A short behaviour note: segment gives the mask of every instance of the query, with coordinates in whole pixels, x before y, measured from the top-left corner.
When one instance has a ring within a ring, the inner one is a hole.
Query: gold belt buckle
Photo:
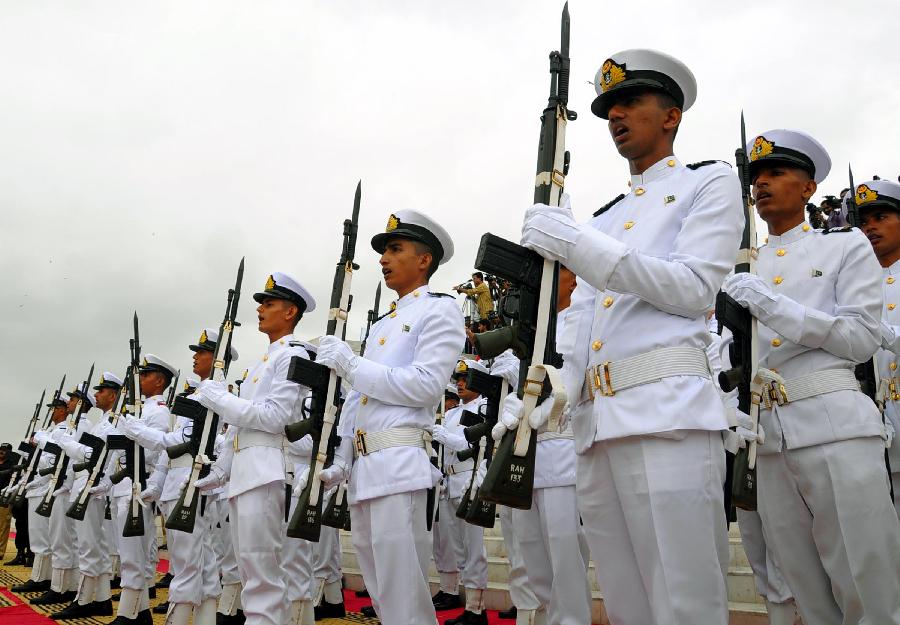
[[[233,439],[233,448],[236,453],[239,449],[239,443],[238,439],[239,435],[237,433]]]
[[[367,455],[366,437],[366,433],[362,430],[357,429],[355,436],[355,444],[357,452],[357,455],[361,455],[363,456]]]
[[[598,366],[595,375],[595,379],[602,396],[611,397],[616,394],[611,382],[610,361],[606,361]],[[600,374],[602,370],[602,379]]]

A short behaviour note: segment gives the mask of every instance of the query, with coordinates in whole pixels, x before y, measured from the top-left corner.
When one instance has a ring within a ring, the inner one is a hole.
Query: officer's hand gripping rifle
[[[738,409],[750,416],[754,435],[758,430],[760,401],[763,390],[758,374],[757,319],[725,292],[718,292],[714,311],[721,327],[729,328],[733,336],[733,341],[729,347],[729,356],[733,368],[721,372],[718,379],[720,387],[726,392],[738,389]],[[735,154],[745,210],[745,221],[741,245],[734,271],[756,274],[756,260],[758,255],[754,203],[752,197],[744,118],[741,114],[741,144]],[[756,509],[756,474],[755,469],[757,446],[755,439],[746,447],[738,450],[734,460],[731,496],[733,506],[751,511]]]
[[[34,478],[37,474],[37,468],[42,452],[32,441],[31,438],[36,430],[32,429],[31,435],[19,445],[19,450],[28,456],[27,466],[24,472],[18,488],[14,493],[11,502],[13,507],[17,507],[23,503],[25,495],[25,488]],[[54,405],[59,398],[65,385],[66,375],[63,375],[59,388],[54,392],[53,399],[48,406],[41,429],[46,430],[49,426]]]
[[[22,454],[15,454],[16,460],[10,477],[9,484],[15,484],[29,465],[34,451],[34,446],[29,442],[37,426],[40,410],[46,394],[46,390],[44,388],[40,400],[36,405],[32,416],[26,428],[26,433],[19,445],[19,450]],[[13,494],[9,492],[0,497],[0,507],[8,507],[12,500]]]
[[[211,463],[215,460],[215,442],[219,419],[213,410],[203,407],[199,402],[183,396],[176,396],[171,413],[193,421],[190,439],[184,443],[168,447],[166,453],[172,459],[190,453],[193,457],[191,473],[176,503],[166,521],[166,528],[191,533],[194,527],[201,494],[194,485],[196,481],[208,475]],[[234,288],[228,291],[225,315],[219,329],[219,336],[213,356],[212,379],[225,382],[231,362],[231,346],[234,327],[238,325],[236,318],[244,269],[244,259],[242,258],[238,270]],[[201,516],[203,511],[201,503]]]
[[[52,473],[49,487],[42,500],[34,512],[38,514],[49,518],[56,498],[55,491],[61,487],[66,477],[69,463],[69,459],[60,446],[52,442],[48,441],[44,446],[45,451],[55,454],[56,458],[53,466],[41,472],[41,476]],[[85,401],[92,379],[95,364],[92,364],[88,377],[82,384],[76,405],[73,413],[74,417],[72,429],[72,435],[74,436],[82,415],[90,409],[90,403]]]
[[[323,510],[323,492],[320,477],[322,471],[333,461],[334,449],[339,440],[336,434],[340,404],[340,379],[334,370],[305,358],[292,357],[287,379],[309,388],[312,399],[309,419],[285,426],[285,434],[289,441],[294,442],[309,434],[313,439],[312,457],[306,485],[301,494],[287,529],[287,536],[317,542],[320,536]],[[356,188],[352,218],[344,221],[342,254],[335,270],[326,335],[331,336],[342,336],[346,322],[350,299],[350,289],[353,271],[359,267],[354,262],[361,194],[361,181]]]
[[[515,319],[512,326],[476,335],[476,347],[481,358],[492,358],[511,347],[520,359],[520,377],[516,394],[523,399],[522,417],[517,430],[508,432],[501,441],[481,487],[481,495],[485,500],[521,509],[530,509],[533,487],[537,433],[530,426],[528,417],[538,404],[549,396],[548,371],[562,365],[555,348],[555,339],[558,263],[544,259],[534,252],[488,233],[483,236],[475,264],[476,269],[508,281],[519,288],[518,310],[502,312]],[[576,119],[576,114],[567,108],[569,73],[569,15],[567,3],[562,11],[561,50],[550,54],[551,89],[547,107],[543,110],[538,155],[534,202],[558,207],[569,165],[569,154],[565,149],[566,122]],[[554,389],[555,402],[548,427],[555,427],[565,399],[564,388]]]

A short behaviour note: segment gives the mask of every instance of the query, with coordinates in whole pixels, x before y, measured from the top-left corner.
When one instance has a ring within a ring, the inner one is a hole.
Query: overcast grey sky
[[[381,274],[368,241],[394,209],[415,208],[433,214],[454,236],[457,255],[435,275],[434,287],[445,291],[468,276],[483,231],[517,240],[521,214],[531,203],[539,115],[547,99],[549,51],[558,47],[561,2],[554,0],[471,2],[258,1],[55,2],[0,3],[0,349],[0,440],[18,438],[43,387],[54,388],[64,371],[74,384],[91,365],[121,373],[126,365],[132,310],[139,311],[144,349],[189,370],[189,344],[204,326],[218,326],[240,256],[247,259],[235,369],[243,370],[265,349],[266,341],[256,330],[251,295],[274,269],[291,273],[305,283],[320,303],[297,332],[305,339],[322,333],[343,218],[349,216],[356,180],[364,184],[350,336],[357,338]],[[685,115],[675,151],[682,160],[733,159],[741,108],[746,112],[749,134],[779,126],[808,130],[830,150],[836,168],[819,190],[834,194],[846,185],[846,165],[852,159],[857,180],[900,175],[896,27],[900,13],[897,1],[759,1],[751,3],[644,1],[638,5],[572,0],[572,109],[581,114],[567,134],[573,165],[566,185],[581,219],[626,188],[628,169],[614,149],[603,122],[590,114],[593,75],[606,56],[621,49],[653,46],[686,61],[700,82],[697,104]]]

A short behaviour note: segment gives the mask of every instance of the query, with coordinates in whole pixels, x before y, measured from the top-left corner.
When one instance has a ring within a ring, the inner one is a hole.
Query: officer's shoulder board
[[[618,196],[609,202],[593,213],[593,218],[601,215],[607,211],[613,206],[627,196],[624,194],[619,194]]]
[[[304,346],[301,342],[292,340],[288,342],[289,347],[304,347]]]
[[[686,164],[687,169],[696,170],[716,163],[720,163],[729,167],[730,170],[731,166],[730,163],[721,160],[714,159],[710,160],[706,160],[694,163]]]
[[[835,228],[826,228],[821,231],[823,235],[835,233],[844,233],[853,231],[854,227],[848,225],[848,226],[839,227]]]
[[[435,292],[431,291],[427,294],[432,297],[443,297],[454,298],[454,296],[450,294],[439,292]]]

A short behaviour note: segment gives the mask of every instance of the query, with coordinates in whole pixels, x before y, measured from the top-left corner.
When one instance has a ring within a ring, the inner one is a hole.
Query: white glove
[[[441,444],[446,448],[452,451],[462,451],[468,447],[468,442],[463,434],[457,434],[450,431],[442,425],[437,424],[433,426],[432,433],[433,440]]]
[[[47,484],[50,478],[49,474],[45,476],[40,476],[36,477],[29,482],[25,487],[25,491],[28,492],[39,488]]]
[[[491,375],[502,377],[507,384],[514,388],[518,385],[519,369],[520,361],[511,351],[507,350],[497,357],[494,361],[490,370]]]
[[[765,314],[765,308],[770,308],[775,299],[775,295],[767,283],[759,276],[746,272],[740,272],[728,277],[723,284],[722,289],[742,306],[748,309],[753,316],[759,318],[760,314]]]
[[[139,497],[144,506],[158,501],[161,493],[159,486],[155,483],[150,483],[139,495]]]
[[[222,470],[215,465],[212,464],[209,475],[194,482],[194,486],[203,493],[207,493],[216,489],[224,485],[227,477]]]
[[[140,420],[132,416],[129,416],[119,420],[119,424],[124,435],[133,440],[137,439],[146,427]]]
[[[54,491],[52,495],[54,498],[59,496],[65,493],[69,492],[69,487],[65,486],[62,486]]]
[[[568,195],[563,194],[561,206],[557,207],[541,204],[536,204],[526,211],[522,229],[521,244],[525,247],[534,250],[546,259],[565,263],[568,259],[570,252],[576,241],[580,230],[571,209]]]
[[[200,404],[209,409],[218,410],[218,403],[223,396],[228,395],[227,385],[223,382],[209,379],[201,382],[193,396]]]
[[[293,496],[300,496],[303,491],[307,486],[309,473],[309,468],[307,467],[300,476],[295,479],[293,487]]]
[[[897,340],[895,329],[892,325],[882,321],[881,323],[882,337],[881,342],[882,348],[890,351],[894,350],[896,340]]]
[[[103,476],[95,486],[89,489],[89,495],[95,498],[101,498],[106,496],[111,489],[112,483],[109,477]]]
[[[765,440],[765,432],[761,424],[757,424],[757,432],[755,435],[752,430],[739,426],[736,430],[736,434],[740,437],[741,441],[738,448],[744,448],[747,443],[754,442],[760,445],[764,444]]]
[[[49,436],[46,431],[40,430],[33,434],[33,439],[36,444],[41,448],[43,448],[44,444],[49,440]]]
[[[884,436],[885,444],[885,448],[888,449],[891,447],[896,433],[894,426],[892,422],[889,418],[885,418],[884,425],[885,434]]]
[[[316,362],[330,368],[336,372],[339,377],[344,378],[348,377],[355,369],[358,362],[358,358],[353,352],[352,348],[345,342],[334,336],[324,336],[320,338],[318,354],[317,352]]]
[[[319,477],[326,491],[330,490],[340,485],[340,483],[349,478],[349,471],[347,466],[339,460],[335,460],[332,465],[322,470]]]
[[[507,432],[518,428],[520,422],[523,403],[517,396],[511,394],[506,397],[496,425],[492,428],[491,435],[494,441],[500,441]]]

